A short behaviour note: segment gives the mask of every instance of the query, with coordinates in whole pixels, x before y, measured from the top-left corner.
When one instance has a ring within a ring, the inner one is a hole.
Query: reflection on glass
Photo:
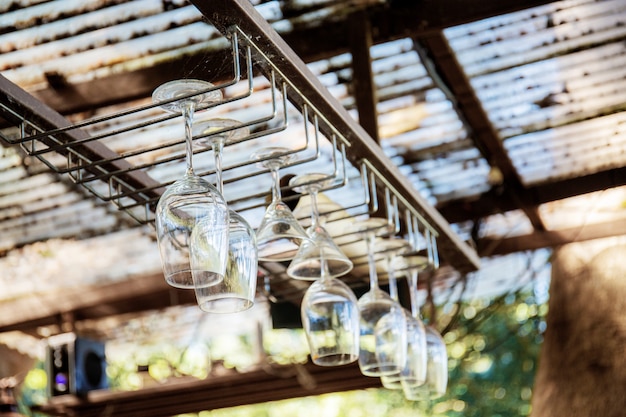
[[[401,376],[407,373],[409,368],[415,384],[423,384],[426,378],[427,353],[425,327],[419,317],[414,317],[407,310],[403,308],[403,312],[405,316],[407,325],[407,357],[405,366],[402,371],[391,375],[382,376],[381,381],[384,387],[390,389],[402,389]],[[382,241],[383,249],[386,249],[388,271],[389,289],[390,295],[397,303],[398,297],[396,274],[396,265],[400,265],[404,268],[406,264],[405,258],[396,256],[410,249],[410,244],[404,240],[395,238]]]
[[[448,379],[448,357],[445,343],[438,331],[430,325],[426,327],[426,338],[428,362],[427,363],[426,382],[420,386],[413,385],[403,381],[402,385],[404,394],[406,399],[414,401],[424,401],[436,399],[441,397],[446,394]]]

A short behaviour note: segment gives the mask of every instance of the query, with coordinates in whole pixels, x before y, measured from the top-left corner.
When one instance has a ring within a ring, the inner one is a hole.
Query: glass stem
[[[430,307],[430,311],[429,324],[434,325],[436,322],[436,316],[437,312],[435,303],[434,302],[433,290],[432,285],[432,276],[431,274],[428,278],[427,283],[427,303],[428,303]]]
[[[222,196],[224,194],[223,191],[224,185],[223,187],[222,166],[222,153],[224,145],[224,140],[220,138],[216,138],[212,140],[212,148],[214,155],[215,162],[216,180],[216,185],[219,192]]]
[[[270,167],[271,171],[272,179],[273,183],[272,192],[272,203],[276,203],[280,201],[281,199],[280,181],[279,172],[279,168],[277,165],[273,165]]]
[[[309,190],[310,201],[311,207],[311,230],[315,229],[319,224],[319,212],[317,203],[317,199],[318,189],[312,186]],[[320,263],[321,277],[322,281],[328,282],[331,278],[328,269],[328,264],[324,256],[324,251],[320,249]]]
[[[320,220],[318,207],[317,202],[317,198],[318,190],[314,188],[310,190],[311,209],[312,213],[311,215],[312,229],[315,229],[319,224]]]
[[[324,255],[323,251],[320,251],[320,263],[321,279],[323,282],[327,282],[331,280],[331,278],[328,269],[328,265],[326,259],[325,260]]]
[[[387,260],[388,262],[388,272],[389,294],[394,301],[398,302],[399,298],[398,295],[397,282],[395,274],[395,270],[392,265],[393,256],[389,256]]]
[[[181,110],[184,121],[185,128],[186,150],[186,175],[190,176],[194,175],[193,164],[193,144],[192,140],[193,136],[192,127],[195,107],[195,103],[190,100],[184,103]]]
[[[418,289],[417,285],[418,281],[418,270],[411,270],[408,276],[408,281],[411,309],[412,316],[417,319],[420,315],[418,303]]]
[[[371,290],[378,289],[378,278],[376,269],[376,265],[374,255],[374,250],[375,234],[371,232],[366,235],[367,242],[368,262],[369,269],[370,287]]]

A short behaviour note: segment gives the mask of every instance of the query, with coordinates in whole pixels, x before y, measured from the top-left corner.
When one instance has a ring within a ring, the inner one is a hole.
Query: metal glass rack
[[[205,136],[219,134],[245,126],[251,134],[228,145],[224,152],[226,158],[223,171],[227,200],[238,212],[251,217],[266,204],[270,186],[260,186],[270,176],[249,155],[254,148],[278,144],[288,147],[294,159],[281,173],[320,172],[326,174],[324,191],[337,202],[325,215],[338,224],[347,218],[363,216],[383,216],[400,232],[414,239],[418,235],[430,242],[429,249],[437,242],[443,259],[462,272],[478,269],[477,254],[453,232],[447,223],[412,187],[379,147],[326,90],[306,66],[245,0],[229,2],[197,2],[196,6],[230,41],[230,64],[232,77],[214,86],[224,92],[224,99],[197,112],[197,121],[203,113],[216,118],[231,118],[235,113],[241,125],[193,137],[198,144]],[[64,174],[102,200],[111,202],[141,223],[151,223],[157,202],[164,189],[181,175],[184,168],[183,131],[180,115],[161,112],[158,104],[147,103],[133,108],[72,123],[0,76],[0,88],[6,93],[0,97],[0,114],[17,128],[10,134],[3,134],[2,139],[10,144],[19,146],[57,173]],[[209,178],[215,174],[210,162],[211,148],[193,150],[198,174]],[[336,235],[347,246],[356,239],[340,229]],[[284,184],[285,200],[303,200],[297,195],[289,196],[290,187]],[[429,253],[430,258],[437,258],[437,254]]]

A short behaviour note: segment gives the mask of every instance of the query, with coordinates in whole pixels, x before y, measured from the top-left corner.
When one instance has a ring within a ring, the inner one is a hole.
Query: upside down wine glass
[[[301,303],[301,317],[313,363],[322,366],[333,366],[346,364],[356,361],[359,356],[359,311],[356,297],[351,289],[343,282],[330,276],[322,253],[320,260],[321,266],[321,277],[308,288]]]
[[[344,275],[351,271],[353,267],[353,263],[337,246],[321,223],[317,201],[318,192],[326,185],[328,175],[315,173],[295,176],[289,183],[296,191],[301,193],[308,192],[311,202],[311,225],[306,231],[310,239],[302,242],[295,257],[287,268],[287,274],[292,278],[304,280],[318,280],[324,273],[332,277],[336,277]]]
[[[407,365],[401,374],[401,383],[405,398],[414,401],[426,401],[439,398],[446,394],[448,379],[448,357],[445,343],[439,332],[431,325],[425,326],[427,358],[425,380],[421,375],[421,363],[417,366],[412,360],[410,356],[407,361]],[[411,303],[412,315],[418,320],[420,315],[419,311],[417,289],[418,269],[414,268],[409,270],[408,281]]]
[[[281,147],[268,147],[254,153],[251,157],[258,161],[260,166],[270,170],[272,177],[272,199],[256,232],[258,252],[258,259],[262,261],[287,261],[293,259],[302,241],[310,239],[289,208],[281,199],[279,170],[292,160],[293,156],[288,154],[289,149]]]
[[[256,237],[254,231],[246,220],[233,210],[229,210],[228,245],[228,255],[225,274],[222,281],[210,285],[210,277],[196,266],[202,265],[207,255],[205,251],[206,245],[205,240],[212,232],[213,226],[210,221],[201,220],[196,226],[192,234],[191,259],[196,297],[200,308],[204,311],[214,313],[232,313],[246,310],[253,306],[256,286],[258,262],[257,258]],[[240,122],[230,119],[211,119],[202,122],[198,122],[195,130],[198,135],[210,135],[197,140],[201,144],[209,145],[213,148],[215,162],[216,180],[218,190],[223,196],[222,155],[224,145],[248,135],[249,131],[246,127],[242,127]]]
[[[437,399],[445,395],[447,389],[448,377],[448,359],[445,342],[438,331],[430,324],[425,327],[426,333],[427,355],[427,361],[426,382],[420,386],[402,382],[402,386],[405,398],[412,401],[425,401]]]
[[[426,344],[426,335],[424,326],[419,318],[414,318],[406,309],[402,308],[406,321],[407,339],[406,353],[407,357],[404,368],[400,371],[394,374],[381,376],[381,381],[383,386],[388,389],[395,389],[399,390],[403,389],[401,381],[402,375],[409,366],[412,371],[412,375],[423,384],[426,378],[427,353]],[[408,262],[400,255],[404,252],[408,251],[411,247],[408,241],[400,238],[392,238],[377,243],[377,246],[382,248],[386,255],[388,274],[389,293],[392,299],[398,302],[399,299],[398,294],[396,274],[396,265],[404,267]]]
[[[222,281],[226,267],[226,258],[228,250],[228,210],[225,199],[215,187],[194,173],[192,160],[193,156],[192,130],[194,112],[198,105],[219,101],[222,96],[218,90],[209,90],[214,86],[206,81],[186,79],[172,81],[162,85],[154,91],[152,98],[154,103],[160,103],[180,97],[181,99],[160,105],[165,110],[171,112],[181,112],[184,120],[186,147],[186,171],[183,177],[168,187],[159,200],[156,210],[155,221],[158,243],[165,279],[169,285],[179,288],[193,288],[194,284],[191,270],[189,246],[192,232],[197,223],[202,220],[213,225],[210,233],[205,236],[205,258],[201,266],[197,265],[206,277],[207,286]],[[185,97],[195,93],[192,97]]]
[[[360,223],[356,229],[365,237],[367,243],[370,289],[358,301],[360,316],[360,339],[359,366],[362,373],[367,376],[377,377],[396,374],[403,369],[406,359],[406,320],[401,306],[397,303],[385,292],[379,288],[374,251],[374,243],[378,231],[385,231],[387,220],[379,218],[371,218]]]
[[[352,261],[341,252],[321,225],[317,202],[317,194],[324,185],[327,176],[323,174],[308,174],[295,177],[289,182],[297,192],[309,192],[311,203],[311,226],[307,231],[311,239],[303,242],[287,270],[289,276],[299,279],[313,279],[317,280],[307,289],[301,305],[301,316],[313,363],[323,366],[333,366],[346,364],[356,361],[359,355],[359,314],[356,296],[347,285],[334,277],[346,274],[352,269]]]

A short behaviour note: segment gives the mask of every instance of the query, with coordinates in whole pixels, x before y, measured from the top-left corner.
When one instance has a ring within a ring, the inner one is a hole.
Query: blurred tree
[[[545,326],[544,318],[547,312],[545,305],[538,304],[534,292],[526,290],[515,294],[506,294],[494,300],[487,306],[479,310],[472,304],[462,305],[461,312],[463,318],[455,329],[446,334],[450,359],[450,381],[448,393],[444,401],[450,402],[445,416],[489,416],[493,417],[526,416],[530,413],[530,402],[536,365],[542,340],[542,331]]]
[[[626,415],[626,397],[623,392],[626,385],[626,294],[626,266],[622,258],[626,252],[626,245],[614,239],[571,244],[556,250],[553,262],[550,307],[547,323],[546,339],[542,351],[533,400],[533,417],[553,417],[557,416],[580,417],[586,416],[619,417]]]

